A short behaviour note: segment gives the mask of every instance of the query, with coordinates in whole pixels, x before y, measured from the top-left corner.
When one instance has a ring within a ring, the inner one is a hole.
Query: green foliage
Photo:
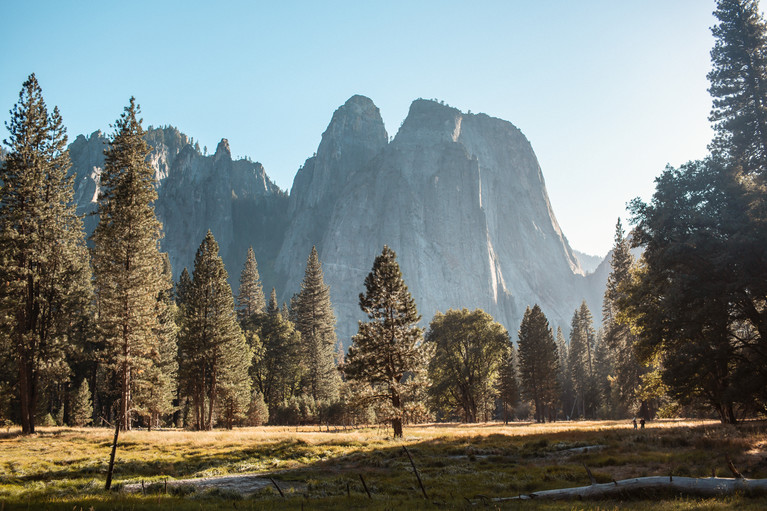
[[[84,426],[90,424],[92,421],[93,410],[92,403],[92,396],[87,379],[83,379],[72,399],[72,409],[70,415],[70,421],[73,426]]]
[[[640,414],[646,418],[652,418],[653,410],[657,408],[653,402],[638,400],[637,394],[642,376],[648,369],[637,358],[635,350],[636,336],[632,333],[629,322],[619,316],[619,301],[625,297],[626,289],[631,280],[631,272],[635,262],[630,250],[629,240],[625,235],[619,218],[616,227],[611,262],[611,272],[608,279],[603,301],[603,342],[611,353],[614,366],[612,371],[616,410],[623,407],[623,416],[631,412],[635,415],[639,408]]]
[[[446,418],[458,416],[465,422],[487,421],[491,419],[496,395],[495,386],[500,368],[504,363],[511,343],[506,329],[485,312],[479,309],[472,311],[465,309],[459,311],[450,309],[444,314],[438,312],[432,320],[425,338],[425,346],[432,354],[427,369],[432,383],[430,394],[437,410]]]
[[[111,371],[115,374],[120,390],[120,419],[123,429],[130,429],[134,409],[143,410],[156,407],[146,401],[152,399],[150,388],[163,363],[157,344],[157,332],[163,329],[159,318],[165,312],[158,309],[158,298],[168,284],[162,274],[163,262],[159,249],[162,226],[155,216],[154,205],[157,195],[154,183],[154,171],[147,160],[149,149],[143,138],[144,131],[138,118],[139,108],[132,97],[131,101],[115,124],[115,131],[105,152],[105,168],[101,175],[101,191],[98,204],[99,222],[93,234],[93,260],[98,308],[98,325],[103,344],[103,355]]]
[[[535,408],[535,418],[537,422],[543,422],[547,419],[554,420],[556,412],[556,403],[559,391],[557,377],[559,370],[559,359],[556,345],[548,321],[537,303],[532,309],[527,308],[519,329],[518,340],[519,367],[522,395],[527,399],[533,401]]]
[[[255,314],[243,324],[250,343],[254,346],[254,356],[250,374],[254,385],[261,393],[269,409],[269,415],[274,423],[277,407],[297,394],[302,380],[300,342],[300,334],[290,320],[284,316],[277,305],[275,290],[273,288],[266,313]]]
[[[361,309],[370,320],[359,323],[359,331],[353,338],[343,369],[348,379],[367,382],[372,388],[371,398],[388,401],[391,405],[392,423],[395,437],[402,437],[402,396],[406,373],[416,371],[423,363],[423,354],[419,346],[423,331],[415,325],[420,319],[415,304],[404,282],[394,251],[384,246],[381,255],[376,257],[371,271],[365,279],[366,294],[360,294],[359,301]]]
[[[247,253],[246,261],[240,276],[240,285],[237,297],[237,312],[239,321],[242,323],[253,315],[264,311],[266,305],[264,295],[254,251],[250,246]]]
[[[73,196],[72,177],[66,177],[70,164],[66,146],[67,137],[58,108],[49,114],[36,78],[33,73],[23,84],[18,101],[11,111],[11,121],[5,124],[10,136],[3,142],[10,149],[0,170],[0,278],[3,283],[0,291],[0,335],[4,340],[0,355],[6,356],[1,365],[11,364],[15,366],[13,381],[8,381],[18,392],[23,433],[33,433],[38,399],[49,382],[45,380],[46,367],[67,365],[67,357],[71,354],[72,340],[89,316],[91,295],[90,272],[81,221],[77,216],[72,201]]]
[[[321,264],[315,247],[313,246],[307,262],[304,278],[301,285],[301,290],[296,296],[293,304],[292,311],[295,325],[301,336],[301,357],[305,370],[302,390],[315,400],[337,400],[339,396],[340,376],[334,361],[334,350],[337,340],[335,332],[335,317],[330,300],[329,286],[325,285]]]
[[[600,403],[598,386],[594,366],[594,359],[596,344],[596,334],[594,330],[592,316],[584,299],[579,309],[575,311],[571,322],[570,339],[568,351],[570,375],[576,400],[576,410],[583,417],[594,418]]]
[[[191,398],[194,417],[193,428],[212,430],[216,411],[220,416],[220,422],[228,428],[232,427],[235,421],[244,418],[250,399],[250,379],[248,373],[253,354],[246,342],[236,318],[231,289],[227,281],[227,274],[219,254],[218,245],[209,230],[196,253],[192,282],[184,308],[184,317],[179,338],[179,381],[182,394]]]
[[[500,403],[500,416],[506,424],[511,417],[510,409],[512,409],[518,404],[520,391],[517,376],[515,349],[512,343],[508,342],[504,348],[501,361],[498,372],[498,377],[495,384],[495,388],[497,392],[497,397]]]
[[[727,172],[713,160],[689,163],[678,169],[668,169],[657,179],[656,190],[650,205],[635,201],[632,206],[637,224],[635,242],[645,247],[642,263],[626,288],[626,296],[618,302],[638,336],[638,353],[644,361],[660,356],[663,378],[672,395],[683,404],[697,398],[707,400],[725,422],[735,422],[734,404],[754,395],[742,386],[747,381],[736,378],[738,367],[742,362],[748,366],[750,337],[741,335],[739,324],[749,333],[748,325],[740,323],[733,315],[743,284],[733,272],[733,264],[743,256],[733,251],[732,229],[736,229],[738,207]]]
[[[757,0],[718,0],[714,14],[720,23],[711,30],[716,40],[711,53],[713,68],[708,75],[710,86],[709,91],[713,98],[713,106],[710,118],[717,133],[710,147],[714,155],[726,159],[732,167],[739,167],[748,174],[756,173],[767,179],[767,27],[761,15]]]

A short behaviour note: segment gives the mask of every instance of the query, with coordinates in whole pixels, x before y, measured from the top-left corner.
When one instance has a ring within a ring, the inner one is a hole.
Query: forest
[[[88,240],[75,210],[65,124],[57,108],[48,109],[34,73],[24,82],[8,122],[0,181],[0,422],[31,435],[37,426],[116,426],[123,430],[174,428],[201,430],[262,425],[390,425],[395,437],[403,436],[403,424],[532,420],[542,423],[562,420],[701,417],[732,424],[765,415],[767,400],[767,27],[755,0],[720,0],[717,5],[709,91],[714,101],[710,117],[715,133],[707,158],[662,171],[651,201],[632,200],[629,233],[618,219],[599,326],[585,302],[574,311],[568,333],[551,327],[541,307],[531,303],[513,334],[482,310],[465,308],[436,314],[425,329],[393,252],[385,245],[360,288],[359,307],[367,318],[347,345],[336,337],[333,308],[317,250],[308,253],[304,281],[288,303],[278,303],[274,288],[266,298],[252,247],[240,274],[238,290],[231,289],[213,232],[202,238],[191,269],[184,268],[176,282],[166,254],[161,252],[162,227],[153,210],[157,194],[137,102],[133,97],[115,122],[100,183],[96,230]],[[642,256],[635,261],[631,248],[640,248]]]

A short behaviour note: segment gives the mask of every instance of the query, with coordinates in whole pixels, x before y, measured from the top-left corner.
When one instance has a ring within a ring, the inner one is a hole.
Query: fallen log
[[[624,497],[628,495],[654,490],[672,491],[687,495],[704,497],[728,495],[738,492],[746,494],[767,493],[767,479],[723,478],[702,478],[659,476],[649,476],[579,487],[547,490],[512,497],[496,498],[490,500],[494,502],[537,499],[560,500]]]

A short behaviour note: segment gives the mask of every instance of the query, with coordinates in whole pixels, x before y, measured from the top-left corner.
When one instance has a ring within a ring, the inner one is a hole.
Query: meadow
[[[438,424],[406,427],[403,439],[392,440],[390,429],[320,430],[315,427],[266,427],[204,432],[179,431],[132,431],[120,434],[112,492],[103,491],[113,431],[95,428],[42,428],[34,435],[22,436],[16,428],[0,431],[0,511],[15,509],[99,510],[232,509],[540,509],[665,509],[669,510],[760,509],[767,507],[767,496],[734,496],[704,499],[657,492],[629,496],[624,500],[491,502],[492,498],[509,497],[546,489],[589,485],[587,466],[598,482],[653,475],[733,477],[727,465],[728,458],[746,478],[767,478],[767,422],[750,422],[735,426],[723,426],[713,421],[651,421],[644,430],[634,430],[628,421],[560,422],[541,425],[527,423],[466,425]],[[425,498],[404,447],[409,451],[428,497]],[[229,476],[199,484],[183,480]]]

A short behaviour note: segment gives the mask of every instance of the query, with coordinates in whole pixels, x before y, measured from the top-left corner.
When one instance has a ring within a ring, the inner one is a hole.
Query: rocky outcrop
[[[235,291],[248,246],[254,247],[265,288],[277,287],[280,301],[287,301],[300,287],[311,246],[317,245],[337,318],[339,338],[348,346],[361,314],[357,303],[366,276],[385,243],[397,252],[402,271],[427,326],[434,313],[452,308],[483,308],[508,328],[513,338],[527,305],[540,304],[552,324],[567,330],[573,312],[585,298],[598,319],[609,261],[587,277],[553,215],[540,166],[528,140],[512,123],[482,114],[466,114],[436,101],[415,100],[395,138],[390,142],[378,109],[369,98],[354,96],[336,110],[316,152],[297,173],[289,196],[272,183],[261,164],[247,160],[233,160],[227,139],[222,139],[213,155],[205,155],[175,128],[150,129],[147,134],[158,190],[157,215],[164,225],[163,249],[169,253],[175,276],[186,266],[191,272],[196,249],[208,229],[216,236]],[[75,195],[81,213],[94,210],[107,139],[98,131],[88,137],[80,136],[69,146],[76,186]],[[88,229],[95,227],[96,216],[86,218]]]
[[[147,159],[154,168],[159,197],[155,204],[156,213],[163,226],[162,249],[168,252],[175,277],[186,267],[192,272],[195,253],[207,230],[211,229],[219,244],[222,258],[233,276],[229,282],[236,283],[249,246],[253,244],[264,280],[271,279],[273,261],[281,244],[287,216],[287,196],[269,179],[260,163],[244,160],[233,161],[227,139],[222,139],[214,155],[204,156],[188,137],[172,127],[148,129],[145,138],[152,149]],[[88,234],[92,233],[98,221],[96,215],[86,215],[95,211],[99,190],[99,182],[104,163],[104,151],[109,141],[99,130],[88,137],[80,135],[69,147],[75,181],[75,199],[80,214],[85,214],[85,226]]]
[[[335,111],[328,127],[324,133],[317,151],[299,170],[294,179],[289,201],[289,226],[275,266],[282,276],[280,291],[287,289],[292,293],[297,291],[296,283],[300,282],[312,246],[321,245],[328,228],[335,205],[346,192],[352,178],[386,146],[388,138],[379,110],[370,99],[356,94]]]
[[[472,116],[433,101],[416,100],[394,140],[373,154],[374,144],[367,144],[367,162],[355,161],[354,165],[334,166],[325,173],[333,176],[335,201],[324,201],[322,218],[330,218],[325,229],[308,229],[302,223],[301,208],[296,207],[278,260],[287,262],[295,245],[286,242],[300,233],[313,232],[338,318],[339,338],[348,343],[361,316],[356,299],[374,259],[385,243],[396,251],[404,276],[427,324],[435,312],[462,307],[485,309],[514,333],[528,304],[540,303],[553,325],[567,326],[573,311],[586,296],[587,285],[579,265],[552,212],[540,167],[531,147],[521,132],[510,123],[481,114]],[[362,112],[346,110],[348,104],[337,111],[326,134],[335,133],[334,124],[340,116],[346,125],[362,125]],[[303,275],[303,264],[280,265],[285,272],[285,289],[296,289]],[[304,204],[309,189],[302,183],[300,172],[291,192],[291,203]],[[314,160],[332,163],[324,136]],[[345,155],[345,142],[364,146],[355,138],[335,140],[334,153]],[[598,314],[598,304],[589,303]]]

